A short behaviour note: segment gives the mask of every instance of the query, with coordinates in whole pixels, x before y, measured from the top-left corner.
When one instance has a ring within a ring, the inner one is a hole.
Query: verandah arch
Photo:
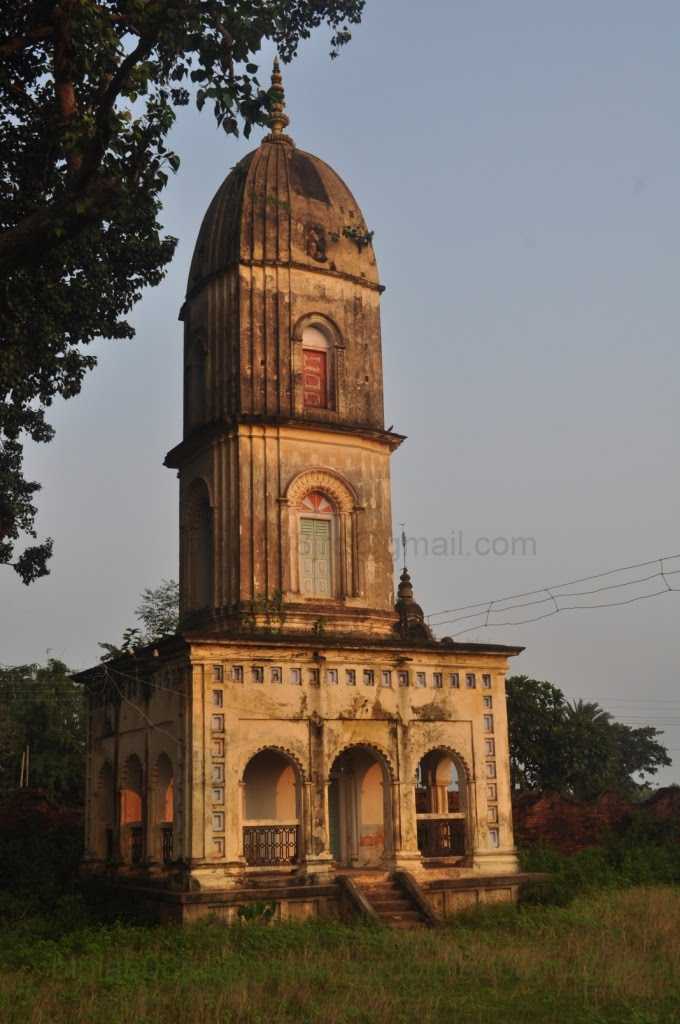
[[[144,853],[144,772],[140,758],[134,753],[127,757],[123,767],[120,797],[121,853],[125,860],[135,865],[141,863]]]
[[[277,866],[298,864],[302,851],[303,789],[302,785],[304,774],[301,764],[289,752],[277,747],[265,747],[253,754],[245,765],[242,776],[243,855],[248,866]]]
[[[115,782],[113,768],[110,761],[106,760],[102,765],[97,776],[94,798],[95,807],[94,812],[95,827],[94,842],[94,851],[98,857],[107,861],[112,861],[114,854],[115,803]]]
[[[462,858],[469,854],[471,847],[471,795],[470,774],[464,760],[458,752],[447,746],[435,746],[424,753],[417,765],[414,793],[418,843],[418,848],[424,858]]]
[[[384,866],[394,852],[392,786],[394,775],[389,759],[379,748],[369,744],[356,743],[344,747],[334,758],[329,775],[329,825],[331,852],[336,863],[344,866],[371,867]]]
[[[173,860],[174,849],[175,789],[174,770],[172,762],[168,754],[163,751],[156,760],[152,777],[152,842],[154,859],[159,859],[166,864]]]

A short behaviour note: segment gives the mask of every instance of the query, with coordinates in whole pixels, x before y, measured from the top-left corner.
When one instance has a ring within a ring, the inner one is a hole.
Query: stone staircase
[[[381,923],[390,927],[407,929],[427,927],[429,923],[415,902],[395,879],[389,878],[383,880],[369,881],[362,880],[357,882],[357,886]]]

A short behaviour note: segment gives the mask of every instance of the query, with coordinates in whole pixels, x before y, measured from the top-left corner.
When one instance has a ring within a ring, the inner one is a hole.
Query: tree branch
[[[24,266],[36,266],[53,250],[74,237],[92,224],[102,219],[120,193],[121,181],[111,178],[93,178],[85,189],[76,194],[70,193],[65,197],[27,216],[14,228],[0,234],[0,273]]]
[[[35,43],[51,37],[54,32],[53,26],[48,25],[44,25],[34,29],[22,36],[18,36],[6,39],[0,44],[0,57],[9,57]]]

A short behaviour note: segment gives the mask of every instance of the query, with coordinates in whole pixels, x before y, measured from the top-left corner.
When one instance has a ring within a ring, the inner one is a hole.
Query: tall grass
[[[464,916],[435,931],[395,932],[381,928],[315,922],[307,925],[244,925],[228,928],[212,921],[187,927],[84,926],[64,931],[57,920],[20,920],[0,930],[0,1020],[5,1024],[146,1024],[236,1022],[240,1024],[413,1024],[492,1024],[676,1024],[680,1019],[680,888],[657,887],[606,890],[581,896],[568,907],[498,907]]]

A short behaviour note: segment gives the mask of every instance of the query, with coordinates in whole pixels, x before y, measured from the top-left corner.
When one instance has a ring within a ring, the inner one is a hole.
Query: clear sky
[[[408,535],[432,539],[461,530],[466,554],[411,556],[417,596],[427,612],[497,598],[679,551],[680,348],[678,344],[680,9],[675,1],[548,4],[534,0],[367,1],[366,17],[348,48],[331,64],[323,34],[309,41],[284,76],[293,138],[336,168],[353,190],[372,229],[383,282],[383,342],[387,422],[409,438],[393,459],[394,523],[406,521]],[[253,143],[222,136],[207,111],[182,114],[172,140],[183,165],[165,193],[164,224],[181,242],[164,284],[146,294],[134,313],[136,340],[98,344],[99,364],[77,399],[54,406],[56,440],[30,452],[28,471],[42,481],[39,530],[56,538],[51,576],[26,589],[9,569],[0,576],[0,660],[6,664],[58,656],[77,668],[97,660],[99,640],[118,641],[143,588],[177,575],[177,481],[161,459],[180,438],[180,308],[191,252],[202,215],[221,180]],[[632,724],[657,723],[680,760],[680,593],[615,608],[564,613],[532,624],[466,633],[469,639],[524,643],[527,648],[512,669],[560,684],[570,698],[595,699]],[[477,538],[534,538],[535,554],[481,555],[473,550]],[[268,82],[271,50],[262,55],[262,77]],[[675,767],[662,780],[680,781]]]

